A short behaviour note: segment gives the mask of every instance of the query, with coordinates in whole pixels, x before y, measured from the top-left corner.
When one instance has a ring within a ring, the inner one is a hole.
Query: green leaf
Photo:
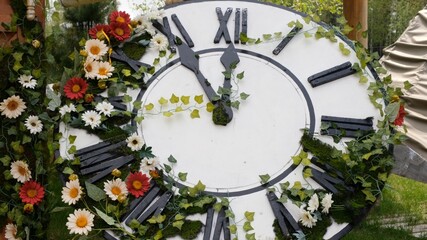
[[[164,166],[166,173],[170,173],[172,169],[170,165],[166,164],[164,164]]]
[[[365,195],[365,199],[368,201],[375,202],[376,200],[376,198],[372,193],[370,188],[365,188],[367,189],[363,189],[362,191]]]
[[[168,103],[168,100],[162,97],[158,100],[159,104],[164,105]]]
[[[168,112],[163,112],[163,116],[168,117],[169,117],[173,116],[173,112],[167,111]]]
[[[191,113],[190,116],[192,119],[196,118],[200,118],[199,111],[198,109],[194,109]]]
[[[235,214],[230,210],[228,209],[226,210],[225,211],[226,217],[228,217],[230,219],[234,219],[235,218]]]
[[[133,102],[134,109],[138,110],[141,109],[142,105],[142,102],[140,101],[137,101]]]
[[[184,105],[188,105],[189,103],[190,96],[181,96],[180,101],[181,99],[181,101]]]
[[[389,104],[388,104],[385,109],[385,113],[388,117],[390,122],[394,122],[398,114],[400,107],[400,103],[398,102],[394,102]]]
[[[32,141],[32,138],[31,137],[27,135],[23,135],[22,140],[22,144],[24,144],[28,143]]]
[[[68,154],[74,154],[77,150],[76,151],[76,146],[75,145],[71,145],[71,146],[68,150]]]
[[[404,89],[407,90],[409,90],[412,86],[413,88],[413,83],[412,85],[409,81],[405,81],[404,84]]]
[[[255,233],[250,233],[249,235],[249,233],[245,235],[246,240],[256,240],[255,235]]]
[[[74,173],[74,170],[69,167],[65,167],[63,171],[64,174],[66,174],[70,175]]]
[[[236,234],[237,230],[237,227],[234,223],[233,225],[229,225],[228,227],[230,231],[231,234]]]
[[[122,101],[125,103],[130,103],[132,101],[132,97],[131,96],[126,94],[126,95],[123,96]]]
[[[123,75],[127,77],[130,76],[131,76],[131,71],[128,69],[122,69],[122,71],[121,71]]]
[[[194,97],[194,99],[198,104],[202,104],[204,100],[203,99],[203,95],[198,95]]]
[[[368,82],[368,78],[364,75],[361,75],[359,81],[359,83],[364,84],[366,84]]]
[[[298,29],[302,29],[303,28],[303,24],[297,20],[295,24],[295,25]]]
[[[267,41],[272,39],[272,34],[263,34],[262,37],[263,35],[263,39]]]
[[[341,52],[344,56],[346,56],[350,55],[351,51],[345,47],[345,46],[341,41],[339,44],[339,48]]]
[[[246,232],[253,230],[253,227],[251,226],[251,222],[247,221],[245,223],[244,221],[243,230]]]
[[[255,212],[253,212],[245,211],[244,215],[247,220],[251,222],[255,220],[254,219]]]
[[[173,222],[172,226],[179,229],[180,231],[182,227],[182,226],[184,223],[184,221],[180,220],[181,221],[177,221]]]
[[[106,195],[104,191],[100,188],[95,185],[90,183],[86,181],[85,184],[85,185],[87,192],[88,196],[95,201],[99,202],[100,201],[105,199],[106,197]]]
[[[313,35],[312,34],[308,32],[304,32],[304,37],[307,38],[311,38]]]
[[[292,188],[295,189],[299,190],[302,189],[302,185],[300,181],[296,181],[295,183],[294,181],[294,184]]]
[[[224,71],[222,72],[225,78],[230,79],[231,77],[231,71]]]
[[[185,216],[179,213],[176,215],[175,215],[174,219],[177,221],[185,219]]]
[[[269,174],[265,174],[263,175],[259,175],[259,176],[261,180],[261,184],[265,184],[268,183],[269,179],[270,181],[270,176]]]
[[[159,215],[151,217],[151,218],[147,220],[148,222],[153,224],[157,223],[161,223],[165,221],[166,219],[166,215],[159,214]]]
[[[376,149],[372,151],[363,155],[362,158],[362,159],[367,160],[373,155],[375,155],[382,154],[383,152],[383,150],[381,149]]]
[[[187,173],[184,173],[180,172],[179,171],[178,176],[181,181],[186,181],[187,179]]]
[[[168,158],[168,161],[171,163],[177,163],[177,161],[171,154]]]
[[[11,159],[8,155],[3,156],[5,157],[0,158],[0,161],[4,164],[2,165],[6,167],[9,166]]]
[[[303,173],[303,177],[306,178],[312,177],[313,176],[312,171],[310,168],[305,168],[307,169],[304,169]]]
[[[176,107],[175,112],[178,112],[176,113],[181,112],[185,110],[180,106],[177,106],[179,107]]]
[[[246,100],[250,95],[243,92],[241,92],[240,95],[240,97],[242,100]]]
[[[239,109],[240,103],[240,101],[235,101],[231,102],[231,107],[236,108],[234,109]]]
[[[134,118],[135,122],[139,124],[141,124],[141,123],[144,119],[144,117],[142,116],[138,116]]]
[[[179,102],[179,97],[178,97],[174,94],[172,94],[171,98],[168,100],[173,104],[175,104]]]
[[[148,111],[152,110],[154,108],[154,104],[150,103],[146,105],[144,105],[144,108]]]
[[[139,221],[135,219],[132,219],[129,224],[129,227],[133,229],[136,229],[140,227],[141,226],[141,222],[140,224]]]
[[[236,75],[237,79],[242,80],[244,77],[244,71],[240,73],[239,73]]]
[[[113,226],[116,222],[113,218],[109,216],[102,211],[95,207],[94,207],[98,216],[105,221],[108,225]]]
[[[209,112],[213,112],[213,111],[215,107],[215,106],[212,102],[208,102],[206,106],[206,111]]]
[[[74,144],[75,140],[76,140],[77,136],[73,135],[69,135],[68,139],[70,144]]]

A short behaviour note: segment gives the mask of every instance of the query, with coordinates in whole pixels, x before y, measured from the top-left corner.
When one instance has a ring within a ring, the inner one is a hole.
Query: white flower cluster
[[[89,79],[106,79],[112,76],[112,72],[116,69],[114,68],[109,61],[102,61],[103,57],[108,53],[109,47],[102,41],[98,39],[91,39],[86,41],[85,46],[85,50],[87,54],[86,60],[84,64],[85,77]]]
[[[316,225],[317,221],[322,218],[320,217],[322,213],[327,214],[328,214],[333,202],[332,197],[332,193],[328,193],[324,195],[319,205],[319,198],[317,194],[316,193],[311,196],[311,197],[308,203],[308,205],[302,205],[300,209],[300,216],[299,220],[302,224],[302,225],[306,227],[311,228]],[[321,204],[322,209],[321,212],[319,208]]]

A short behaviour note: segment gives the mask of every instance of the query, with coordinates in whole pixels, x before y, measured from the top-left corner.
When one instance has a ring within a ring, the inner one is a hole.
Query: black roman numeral
[[[292,237],[292,234],[296,232],[301,230],[297,222],[292,216],[285,206],[279,202],[277,196],[272,192],[268,192],[267,195],[268,200],[273,211],[274,215],[277,220],[281,230],[283,234],[287,237]]]
[[[349,137],[353,137],[353,138],[362,136],[374,130],[373,127],[373,117],[364,118],[366,119],[347,118],[328,116],[322,116],[321,119],[322,125],[326,124],[327,128],[320,131],[322,135],[336,136]]]
[[[227,8],[224,15],[220,7],[216,7],[216,11],[219,23],[220,24],[214,39],[214,43],[219,43],[222,37],[227,44],[231,43],[231,38],[228,29],[227,24],[233,10],[232,8]],[[248,12],[247,8],[241,9],[236,7],[235,16],[234,43],[240,43],[240,37],[241,33],[247,35],[247,29],[248,25],[247,21],[248,17]],[[246,42],[242,42],[243,44]]]
[[[223,239],[226,240],[230,240],[231,238],[231,234],[229,228],[229,218],[227,217],[225,212],[227,209],[223,207],[218,213],[218,214],[215,227],[215,229],[213,225],[214,213],[215,212],[213,208],[209,208],[207,214],[203,240],[219,240],[220,238],[221,232],[223,232]],[[212,230],[213,228],[213,232],[212,234]],[[210,236],[213,235],[212,237]]]
[[[111,58],[125,63],[129,65],[133,70],[137,72],[141,67],[149,68],[153,67],[151,65],[134,60],[128,57],[120,48],[115,48],[117,49],[114,49],[111,55]]]
[[[94,175],[86,181],[93,183],[105,177],[111,173],[113,169],[118,169],[127,164],[131,163],[134,159],[133,155],[124,156],[116,151],[127,143],[124,141],[121,142],[115,143],[102,142],[82,149],[77,150],[76,155],[80,160],[80,171],[82,175]]]
[[[295,36],[301,29],[302,28],[294,27],[287,35],[277,46],[273,51],[274,56],[275,55],[278,55],[284,48]]]
[[[356,70],[352,68],[352,66],[351,62],[347,62],[342,64],[323,71],[308,77],[308,81],[313,88],[339,79],[353,74],[356,73]]]
[[[138,198],[131,202],[130,208],[130,212],[123,217],[122,221],[129,225],[131,220],[136,219],[141,223],[147,220],[151,216],[156,216],[162,213],[167,204],[170,200],[173,194],[171,191],[167,191],[163,192],[159,187],[153,184],[150,189],[143,198]]]
[[[168,38],[170,51],[173,53],[176,53],[176,38],[174,34],[173,34],[171,30],[169,21],[167,17],[163,17],[163,25],[156,21],[153,22],[153,26],[166,36]],[[190,36],[184,27],[176,14],[172,14],[171,17],[173,21],[178,29],[181,35],[184,39],[189,47],[194,47],[194,43],[191,38]]]
[[[304,170],[308,168],[309,169],[311,169],[312,174],[311,178],[317,182],[317,183],[330,192],[334,193],[332,194],[336,194],[340,191],[336,187],[340,186],[348,191],[353,192],[354,190],[352,187],[347,185],[343,179],[343,177],[342,173],[334,168],[328,164],[319,162],[319,160],[315,157],[311,158],[311,163],[319,167],[325,171],[326,172],[322,172],[314,168],[310,167],[305,167]]]

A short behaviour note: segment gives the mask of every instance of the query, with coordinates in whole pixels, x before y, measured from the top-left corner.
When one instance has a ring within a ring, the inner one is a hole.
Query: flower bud
[[[28,204],[30,203],[26,204],[25,204],[23,209],[25,213],[32,213],[34,209],[34,208],[33,204]]]
[[[35,39],[35,41],[34,39],[31,43],[34,48],[39,48],[41,46],[41,42],[40,41]]]
[[[153,179],[156,179],[160,177],[159,172],[156,170],[151,170],[150,169],[149,174]]]
[[[395,96],[394,94],[391,98],[391,102],[397,102],[401,99],[400,98],[399,96],[395,94]]]
[[[91,103],[94,99],[94,95],[92,94],[85,94],[84,99],[86,103]]]
[[[85,57],[89,55],[88,54],[87,51],[83,50],[80,50],[80,55]]]
[[[71,181],[76,180],[78,179],[78,175],[74,174],[72,174],[67,178]]]
[[[117,197],[118,202],[122,203],[126,201],[127,197],[125,196],[127,195],[121,194]]]
[[[121,171],[120,170],[116,168],[117,169],[113,169],[111,174],[115,177],[120,177],[121,175]]]
[[[106,82],[104,81],[99,81],[98,83],[98,87],[101,89],[106,89],[107,87]]]

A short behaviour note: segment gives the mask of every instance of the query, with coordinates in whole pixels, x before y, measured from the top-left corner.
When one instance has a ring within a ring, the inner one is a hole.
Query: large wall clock
[[[357,137],[360,131],[365,132],[373,131],[381,113],[371,104],[368,94],[368,84],[361,84],[352,67],[358,60],[349,40],[338,34],[335,41],[315,38],[316,32],[324,25],[312,22],[305,23],[304,16],[289,9],[253,1],[190,1],[165,8],[165,18],[153,24],[169,38],[170,47],[168,52],[176,52],[175,56],[157,65],[154,74],[146,78],[146,88],[128,91],[135,101],[142,101],[143,106],[156,102],[163,97],[204,95],[204,102],[210,102],[225,116],[225,123],[214,120],[211,112],[199,109],[200,118],[192,119],[187,115],[178,113],[169,118],[157,115],[150,115],[145,108],[133,110],[135,114],[144,115],[142,123],[133,122],[146,143],[161,161],[166,162],[170,155],[178,160],[169,176],[177,181],[175,189],[194,186],[200,181],[206,186],[205,193],[220,198],[227,198],[235,216],[238,239],[244,239],[246,234],[241,220],[247,211],[256,213],[251,225],[256,239],[274,239],[276,235],[272,226],[275,219],[279,230],[285,235],[301,232],[301,209],[290,201],[283,203],[277,200],[281,198],[280,192],[268,191],[274,188],[280,189],[287,181],[291,186],[298,181],[306,189],[321,189],[334,194],[339,190],[335,187],[344,182],[339,173],[330,174],[331,170],[326,164],[316,164],[312,158],[312,177],[303,178],[303,164],[295,165],[292,157],[300,154],[303,149],[300,141],[304,133],[342,150],[347,140]],[[153,187],[145,197],[132,203],[130,211],[122,220],[128,224],[131,217],[146,221],[148,215],[158,214],[167,203],[171,192],[162,193]],[[223,212],[209,212],[204,215],[197,216],[205,225],[197,239],[230,239],[231,234],[228,228],[231,224]],[[83,131],[72,129],[72,133],[82,140],[76,143],[79,155],[83,158],[112,158],[107,152],[116,145],[101,142],[98,138]],[[307,235],[308,240],[317,238],[338,239],[348,232],[354,222],[338,223],[332,220],[325,233],[320,236]],[[103,168],[98,165],[94,168],[101,173],[92,178],[93,182],[107,175],[112,169],[123,166],[132,161],[131,157],[117,156],[119,165],[109,165]],[[229,106],[234,93],[250,94],[246,101],[242,101],[238,110]],[[139,66],[152,63],[159,53],[149,50],[141,59]],[[219,87],[232,89],[231,94],[216,95]],[[375,81],[373,72],[366,70],[365,74],[369,82]],[[178,173],[188,173],[185,181],[179,180]],[[256,43],[248,41],[244,36],[262,40]],[[338,142],[334,142],[333,134],[344,137]],[[106,239],[119,239],[112,233],[108,233]],[[233,75],[222,74],[233,66]],[[244,72],[244,78],[239,80],[235,74]],[[344,55],[340,48],[350,49],[349,54]],[[115,57],[119,60],[126,60],[124,56]],[[271,33],[272,39],[264,37]]]

